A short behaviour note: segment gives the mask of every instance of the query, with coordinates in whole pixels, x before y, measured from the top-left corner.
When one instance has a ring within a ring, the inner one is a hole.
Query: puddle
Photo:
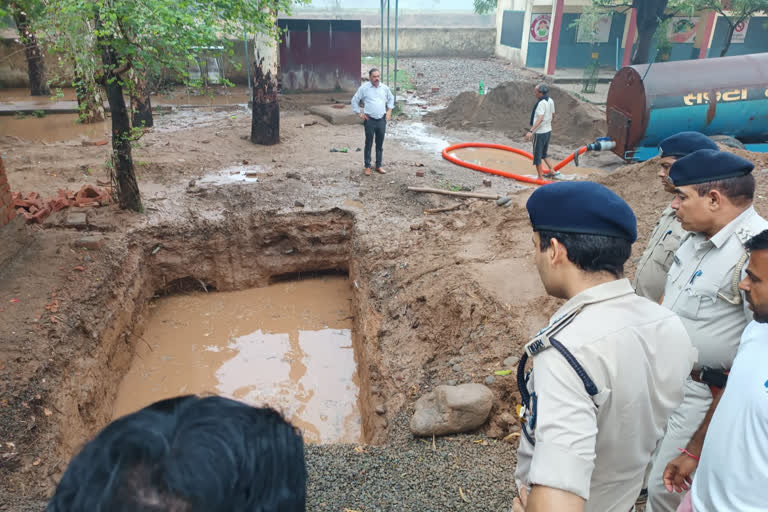
[[[206,175],[197,181],[197,184],[208,184],[223,185],[235,183],[255,183],[259,181],[259,177],[263,175],[265,171],[261,166],[255,165],[238,165],[226,168],[211,174]]]
[[[357,404],[358,386],[352,341],[351,288],[347,277],[327,277],[279,283],[263,288],[217,293],[196,293],[159,299],[155,301],[131,367],[121,384],[114,407],[114,418],[129,413],[158,400],[188,393],[215,393],[256,405],[267,404],[281,411],[304,432],[305,439],[310,442],[359,442],[361,438],[361,419]]]
[[[507,151],[489,148],[462,148],[450,152],[450,154],[466,162],[503,171],[533,177],[537,176],[531,160],[521,155]],[[586,176],[595,173],[605,173],[604,171],[587,167],[577,167],[570,164],[561,169],[561,180],[568,180],[573,179],[577,176]],[[558,161],[554,159],[550,159],[554,166]]]
[[[27,140],[51,142],[78,139],[82,137],[97,139],[102,139],[109,136],[110,125],[104,122],[88,124],[78,123],[78,114],[50,114],[40,118],[29,116],[20,119],[15,116],[0,116],[0,135],[10,135],[20,137]]]
[[[387,126],[387,135],[397,139],[401,144],[409,149],[423,151],[431,154],[436,159],[441,159],[441,151],[452,143],[438,136],[432,134],[425,124],[420,122],[398,122],[391,127]]]

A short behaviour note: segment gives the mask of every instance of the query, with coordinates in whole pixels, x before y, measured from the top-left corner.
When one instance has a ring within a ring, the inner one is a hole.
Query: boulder
[[[410,423],[411,432],[417,436],[443,435],[469,431],[476,429],[485,423],[493,405],[494,396],[491,390],[482,384],[471,383],[454,386],[439,386],[433,391],[423,396],[416,402],[415,411]]]

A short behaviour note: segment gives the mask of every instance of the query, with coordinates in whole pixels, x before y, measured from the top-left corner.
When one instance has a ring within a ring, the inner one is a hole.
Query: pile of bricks
[[[2,157],[0,157],[0,228],[11,221],[16,215],[16,210],[12,205],[13,201],[10,187],[8,183],[3,161]]]
[[[101,206],[111,203],[111,196],[107,189],[88,184],[82,187],[78,192],[60,189],[57,196],[42,200],[37,192],[32,192],[23,197],[20,193],[12,193],[11,206],[15,209],[14,214],[23,215],[28,223],[40,223],[52,213],[72,206],[79,207]]]

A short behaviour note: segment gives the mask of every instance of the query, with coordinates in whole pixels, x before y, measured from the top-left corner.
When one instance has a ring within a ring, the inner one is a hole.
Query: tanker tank
[[[608,92],[606,112],[609,138],[616,142],[615,153],[625,159],[640,159],[639,154],[654,155],[656,147],[661,140],[680,131],[693,130],[709,135],[724,135],[733,137],[746,144],[758,143],[746,149],[768,151],[768,97],[768,52],[740,56],[657,63],[624,67],[614,77]]]

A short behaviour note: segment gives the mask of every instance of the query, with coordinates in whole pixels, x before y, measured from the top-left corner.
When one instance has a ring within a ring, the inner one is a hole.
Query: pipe
[[[390,1],[386,0],[387,2],[387,53],[386,72],[387,72],[386,76],[387,78],[385,83],[389,86],[389,71],[390,49]]]
[[[518,154],[527,158],[533,161],[533,155],[527,151],[512,147],[498,144],[480,143],[474,143],[470,142],[457,144],[446,147],[442,152],[442,157],[447,160],[455,164],[471,169],[508,178],[527,183],[542,185],[552,183],[552,181],[542,180],[482,166],[464,161],[456,157],[449,154],[452,151],[465,148],[473,147],[494,149],[507,151]],[[599,138],[595,142],[583,146],[554,166],[553,171],[558,171],[573,161],[578,165],[578,157],[588,151],[594,151],[613,150],[617,143],[606,138]]]
[[[380,49],[380,63],[381,61],[380,70],[380,74],[383,73],[384,63],[384,0],[380,0],[380,34],[381,38]]]
[[[584,153],[588,150],[587,146],[583,146],[577,150],[577,151],[570,155],[560,162],[554,166],[554,171],[558,171],[567,165],[571,162],[578,158],[578,156]]]
[[[395,30],[394,53],[394,87],[393,92],[395,108],[396,108],[397,94],[397,63],[398,41],[398,6],[399,0],[395,0],[396,3],[395,8]]]
[[[507,151],[521,155],[532,160],[533,156],[531,153],[515,148],[498,144],[480,143],[462,143],[443,148],[442,155],[443,158],[453,163],[470,169],[500,176],[531,184],[542,185],[551,183],[551,181],[538,179],[520,175],[486,167],[463,161],[449,154],[449,152],[460,149],[471,147],[475,147],[495,149]]]

